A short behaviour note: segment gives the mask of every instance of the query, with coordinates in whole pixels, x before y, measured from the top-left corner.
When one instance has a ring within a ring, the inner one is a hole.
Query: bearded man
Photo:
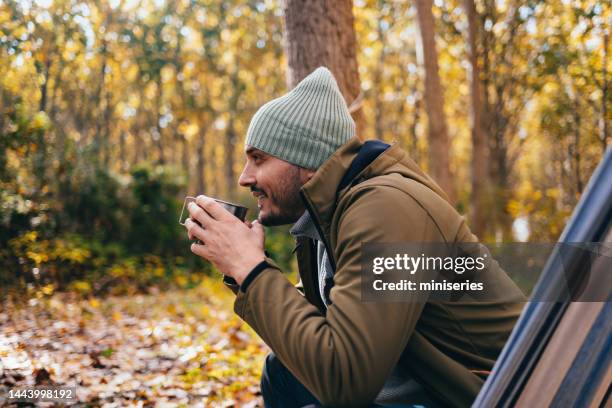
[[[505,294],[501,300],[466,304],[462,302],[363,302],[361,290],[361,245],[367,242],[478,242],[437,184],[421,170],[398,145],[389,146],[379,141],[362,142],[355,136],[355,125],[331,72],[321,66],[287,94],[262,106],[255,114],[248,129],[245,146],[246,163],[238,184],[250,188],[258,202],[259,216],[252,224],[239,221],[212,199],[201,195],[189,206],[190,218],[186,223],[189,236],[203,241],[190,247],[192,252],[212,262],[224,274],[226,283],[236,293],[234,311],[253,328],[273,351],[266,359],[262,375],[262,394],[266,407],[339,406],[468,406],[473,402],[522,309],[523,295],[498,265],[492,262],[481,279]],[[292,224],[291,234],[295,237],[300,283],[295,287],[264,252],[264,226]]]

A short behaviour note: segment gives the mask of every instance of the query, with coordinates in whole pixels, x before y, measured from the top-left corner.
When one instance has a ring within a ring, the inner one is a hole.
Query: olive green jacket
[[[505,300],[511,294],[512,301],[466,303],[458,302],[412,302],[390,303],[361,301],[361,243],[366,242],[477,242],[462,218],[447,201],[445,194],[408,156],[398,145],[391,146],[358,175],[359,183],[336,194],[337,186],[363,143],[354,137],[326,161],[303,187],[301,193],[307,209],[317,225],[335,269],[334,285],[330,293],[331,305],[325,310],[318,291],[316,250],[308,238],[298,239],[296,249],[302,288],[297,289],[276,267],[266,269],[251,282],[245,293],[232,288],[237,295],[234,307],[235,312],[254,329],[295,377],[326,406],[356,407],[369,405],[376,397],[395,366],[402,365],[437,400],[446,405],[467,407],[473,402],[522,309],[523,295],[495,261],[488,270],[488,278],[506,293]]]

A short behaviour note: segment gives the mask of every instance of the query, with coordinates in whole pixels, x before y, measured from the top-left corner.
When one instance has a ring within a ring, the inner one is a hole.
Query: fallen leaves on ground
[[[57,294],[45,299],[31,300],[25,308],[4,303],[0,312],[0,387],[5,389],[40,384],[49,384],[77,387],[78,406],[124,407],[129,406],[159,407],[186,406],[225,407],[262,406],[259,391],[259,379],[264,358],[268,350],[255,333],[232,312],[233,295],[216,280],[208,279],[198,289],[125,297],[79,300],[69,294]]]

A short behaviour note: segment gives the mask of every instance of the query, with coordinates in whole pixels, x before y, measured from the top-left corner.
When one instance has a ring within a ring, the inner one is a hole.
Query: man
[[[467,305],[461,302],[361,302],[361,245],[365,242],[476,242],[462,218],[447,201],[444,192],[396,145],[388,147],[380,142],[362,143],[355,135],[355,126],[331,72],[319,67],[289,93],[264,105],[254,116],[248,130],[245,149],[247,161],[238,183],[251,189],[258,202],[259,216],[252,224],[240,222],[210,198],[201,196],[189,207],[190,217],[186,224],[190,238],[199,238],[204,245],[192,244],[191,251],[213,263],[225,276],[226,281],[237,296],[233,310],[258,333],[274,352],[267,357],[262,376],[262,393],[266,407],[314,406],[396,406],[403,404],[469,406],[476,396],[521,311],[523,296],[496,263],[492,263],[484,278],[503,291],[506,299]],[[264,227],[293,223],[301,284],[295,288],[264,253]]]

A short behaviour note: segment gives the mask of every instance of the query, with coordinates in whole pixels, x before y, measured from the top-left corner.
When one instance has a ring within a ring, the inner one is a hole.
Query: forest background
[[[250,118],[262,104],[284,93],[320,64],[331,68],[355,120],[360,137],[399,143],[447,192],[451,201],[483,242],[555,242],[609,144],[612,113],[610,44],[611,8],[607,1],[467,0],[109,0],[0,0],[0,406],[7,388],[51,384],[76,387],[78,406],[261,406],[258,382],[267,347],[232,311],[233,298],[210,265],[190,253],[186,233],[177,221],[184,196],[203,193],[250,206],[249,218],[257,215],[253,198],[236,183],[244,161],[243,144]],[[266,248],[287,273],[297,272],[287,227],[267,228]]]
[[[211,268],[190,254],[184,231],[177,223],[183,196],[203,193],[243,203],[257,213],[248,191],[236,185],[244,160],[243,141],[251,116],[263,103],[284,93],[311,69],[295,58],[297,47],[309,37],[299,34],[299,1],[137,0],[87,1],[67,0],[5,1],[0,7],[0,286],[35,292],[66,289],[83,294],[130,293],[156,286],[193,287]],[[606,2],[586,1],[437,0],[412,2],[385,0],[342,1],[328,4],[327,14],[355,51],[343,60],[330,62],[355,117],[361,137],[397,142],[447,190],[454,204],[484,242],[555,242],[610,141],[611,110],[609,40],[612,13]],[[295,269],[291,252],[293,243],[284,228],[268,229],[267,247],[287,271]]]

